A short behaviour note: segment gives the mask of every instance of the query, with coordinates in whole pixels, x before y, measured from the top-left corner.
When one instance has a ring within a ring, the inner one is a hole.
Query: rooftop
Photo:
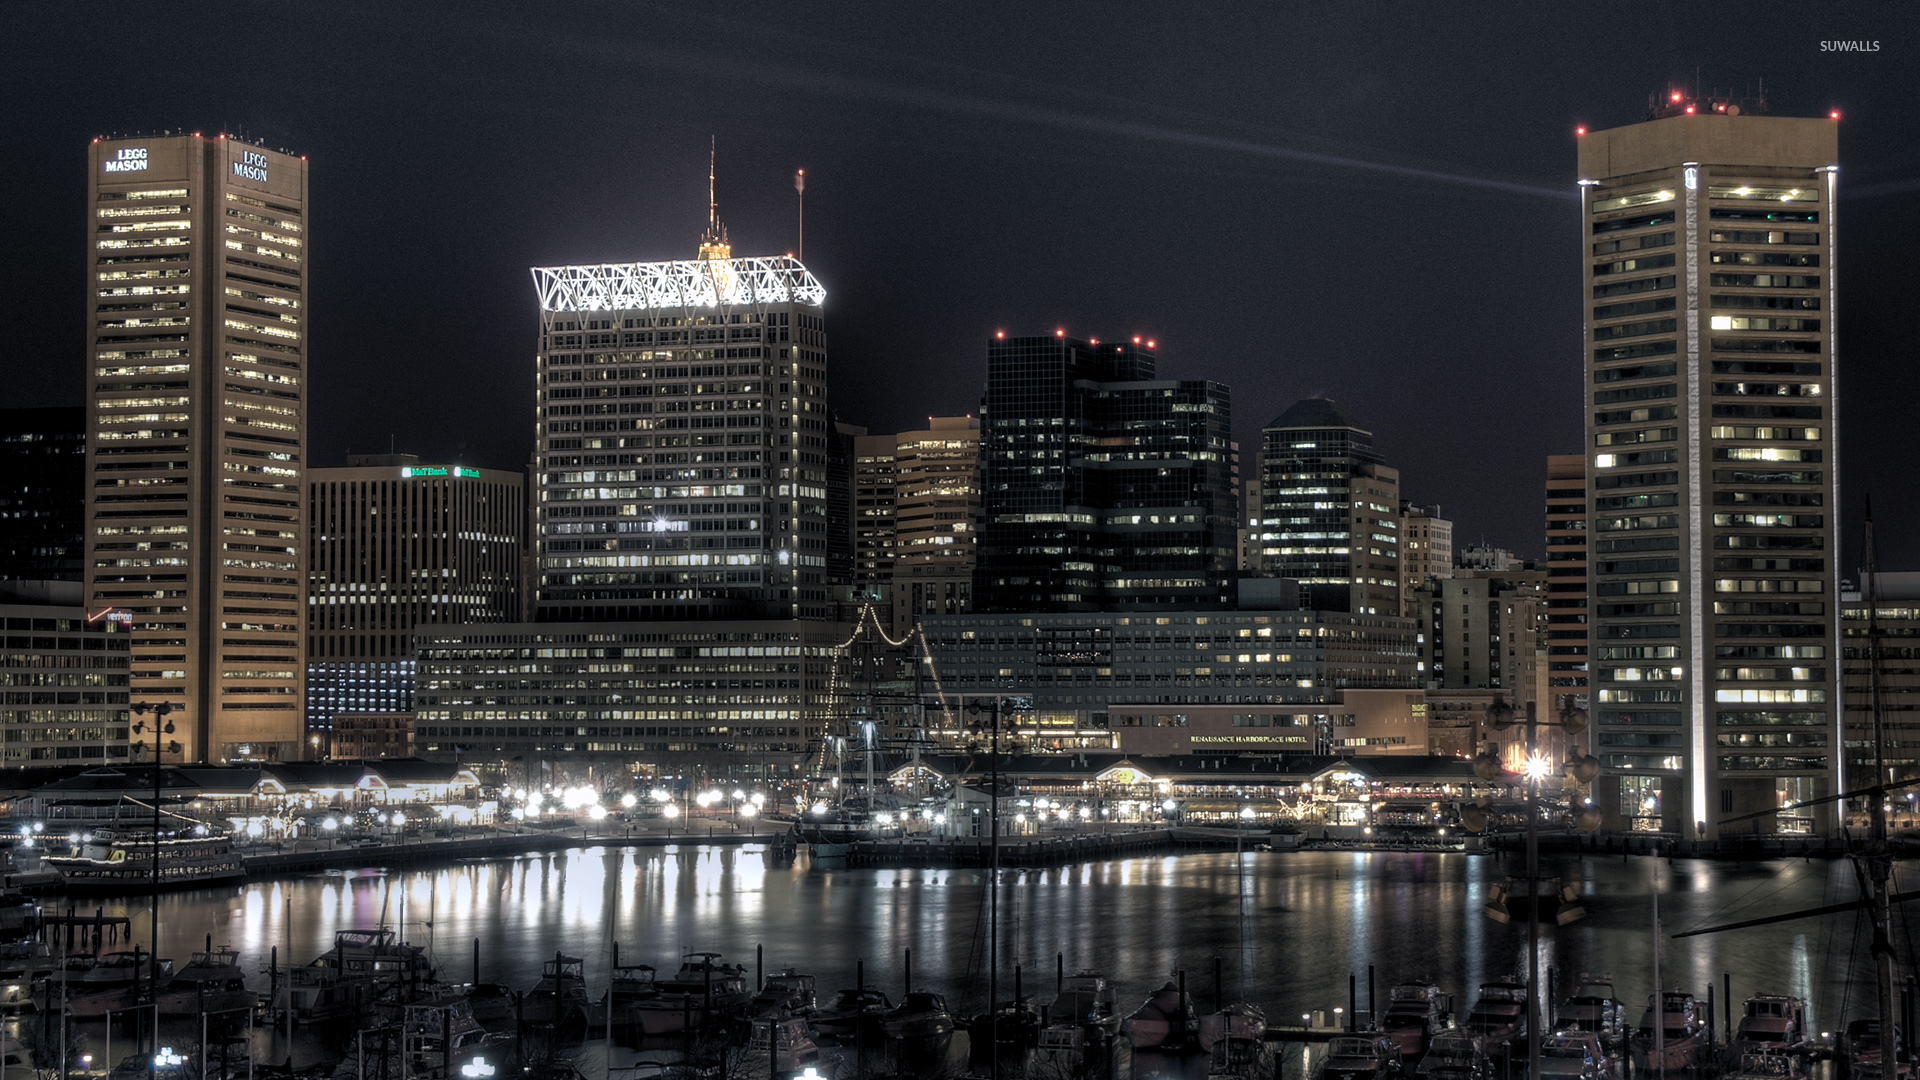
[[[1343,428],[1361,431],[1366,431],[1332,400],[1325,398],[1306,398],[1294,404],[1265,426],[1269,429]]]
[[[649,263],[629,263],[531,268],[543,312],[613,311],[783,304],[823,305],[826,291],[801,262],[789,256],[765,258],[700,259]]]

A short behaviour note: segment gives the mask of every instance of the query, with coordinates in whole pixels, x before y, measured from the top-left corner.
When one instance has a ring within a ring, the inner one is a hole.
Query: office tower
[[[341,714],[398,714],[412,711],[415,685],[414,630],[422,625],[517,622],[521,620],[521,561],[525,538],[525,490],[523,473],[420,462],[413,454],[355,456],[346,467],[309,469],[310,570],[308,600],[306,717],[310,741],[323,746]]]
[[[1300,400],[1264,427],[1260,477],[1263,502],[1258,539],[1263,574],[1299,580],[1313,609],[1396,615],[1402,611],[1402,574],[1399,532],[1399,478],[1397,470],[1385,466],[1372,445],[1372,435],[1328,398]]]
[[[902,631],[912,628],[924,615],[965,613],[972,608],[972,579],[976,561],[981,502],[980,479],[980,421],[973,416],[929,417],[928,428],[896,435],[897,490],[895,511],[894,626]]]
[[[1578,156],[1585,231],[1580,250],[1587,312],[1588,470],[1591,506],[1592,662],[1595,744],[1605,771],[1596,797],[1612,828],[1661,828],[1688,838],[1716,838],[1720,820],[1834,794],[1837,775],[1836,543],[1833,279],[1837,125],[1828,119],[1759,116],[1745,103],[1679,97],[1661,103],[1653,120],[1581,137]],[[1739,823],[1738,831],[1771,830],[1777,817]]]
[[[1400,537],[1403,587],[1410,598],[1412,591],[1427,586],[1431,579],[1451,577],[1454,571],[1453,522],[1442,517],[1440,506],[1416,506],[1402,502]]]
[[[1549,455],[1546,488],[1547,649],[1549,658],[1549,680],[1554,701],[1548,703],[1556,715],[1569,698],[1580,708],[1588,707],[1588,597],[1586,457],[1577,455]]]
[[[131,638],[124,618],[104,616],[90,620],[82,602],[83,585],[77,580],[0,580],[0,678],[0,723],[5,749],[0,759],[8,767],[119,764],[129,762],[129,695]],[[147,738],[145,760],[151,760],[152,740]]]
[[[544,621],[831,618],[828,584],[830,440],[836,437],[828,407],[823,287],[791,257],[734,258],[711,201],[708,228],[694,260],[533,268],[541,310],[536,467],[539,561],[536,618]]]
[[[1203,380],[1156,380],[1153,344],[1082,341],[1058,332],[1053,336],[995,337],[988,345],[988,376],[982,420],[982,535],[974,583],[974,608],[981,611],[1077,611],[1198,608],[1225,605],[1235,556],[1236,503],[1231,455],[1229,393],[1224,385]]]
[[[84,579],[86,416],[82,407],[0,409],[0,580],[58,580],[79,582]]]
[[[309,299],[306,160],[232,138],[195,135],[96,140],[91,147],[88,192],[88,463],[86,605],[124,611],[132,617],[133,698],[175,705],[163,751],[168,760],[203,762],[298,757],[302,748],[305,513],[303,492]]]
[[[860,600],[871,600],[884,609],[883,621],[892,622],[892,587],[895,567],[896,439],[894,435],[862,435],[855,437],[853,453],[853,503],[850,513],[854,552],[854,596]]]
[[[1536,700],[1533,690],[1536,652],[1543,644],[1547,576],[1544,572],[1521,570],[1500,573],[1472,571],[1433,581],[1417,592],[1425,642],[1429,686],[1441,689],[1483,688],[1509,691],[1510,704]]]

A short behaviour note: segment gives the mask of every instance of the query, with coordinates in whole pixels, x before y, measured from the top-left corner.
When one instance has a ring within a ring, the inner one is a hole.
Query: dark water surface
[[[984,870],[829,868],[772,862],[763,846],[692,846],[630,849],[591,847],[477,864],[308,876],[161,897],[160,953],[182,964],[207,936],[238,949],[264,992],[269,947],[303,965],[330,946],[335,930],[405,923],[405,939],[431,947],[444,979],[472,978],[472,942],[480,939],[482,979],[529,987],[556,950],[585,958],[591,994],[603,992],[614,940],[625,963],[651,963],[670,973],[684,950],[715,950],[752,970],[756,945],[764,946],[767,971],[790,965],[819,975],[823,994],[854,981],[856,960],[866,960],[866,980],[899,997],[903,949],[912,948],[915,986],[945,992],[958,1011],[984,1005],[987,938]],[[1002,993],[1019,961],[1028,990],[1051,997],[1055,960],[1108,973],[1127,1012],[1179,967],[1199,1005],[1212,1008],[1214,956],[1223,958],[1226,994],[1262,1005],[1272,1023],[1296,1023],[1303,1012],[1346,1006],[1349,972],[1357,973],[1363,1009],[1369,963],[1375,967],[1382,1002],[1393,981],[1430,975],[1468,1008],[1478,982],[1527,967],[1525,922],[1501,925],[1481,914],[1491,888],[1521,869],[1497,857],[1456,854],[1311,852],[1192,854],[1125,858],[1044,870],[1005,871],[1001,897]],[[1843,861],[1699,862],[1612,858],[1551,860],[1548,871],[1578,888],[1589,917],[1568,927],[1541,929],[1541,964],[1563,973],[1609,972],[1636,1015],[1651,987],[1652,893],[1657,872],[1666,932],[1855,899],[1853,866]],[[1702,995],[1730,971],[1734,996],[1780,991],[1809,998],[1815,1030],[1833,1030],[1872,1007],[1866,929],[1852,913],[1665,943],[1665,981]],[[136,941],[146,943],[150,925],[144,898],[106,902],[107,914],[132,916]],[[304,1032],[294,1046],[299,1060],[328,1053],[327,1038]],[[1896,922],[1895,943],[1904,967],[1912,954],[1906,927]],[[75,902],[90,913],[100,901]]]

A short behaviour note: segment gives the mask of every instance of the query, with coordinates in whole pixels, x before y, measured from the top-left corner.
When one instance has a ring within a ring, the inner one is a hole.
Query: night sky
[[[1639,122],[1650,94],[1679,83],[1766,91],[1775,115],[1843,113],[1837,307],[1847,568],[1857,565],[1862,493],[1873,492],[1885,569],[1920,568],[1920,509],[1914,498],[1915,300],[1920,264],[1920,9],[1910,4],[836,4],[260,4],[8,4],[0,15],[0,94],[9,115],[0,280],[8,310],[0,364],[7,405],[80,404],[83,392],[86,144],[95,134],[229,130],[312,158],[311,464],[388,447],[466,464],[517,469],[532,451],[536,308],[529,265],[691,258],[705,220],[708,138],[718,138],[720,208],[738,256],[795,251],[794,169],[808,170],[805,261],[827,288],[833,405],[845,421],[892,432],[934,414],[976,411],[992,332],[1157,337],[1162,375],[1229,383],[1245,469],[1257,456],[1259,427],[1300,396],[1331,395],[1371,429],[1411,499],[1442,504],[1461,544],[1484,540],[1534,556],[1542,550],[1544,457],[1581,444],[1580,254],[1573,129]],[[1878,40],[1878,52],[1822,52],[1822,40]]]

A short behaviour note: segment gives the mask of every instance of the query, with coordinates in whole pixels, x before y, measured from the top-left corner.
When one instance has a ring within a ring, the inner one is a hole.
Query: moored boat
[[[1608,1056],[1619,1056],[1623,1051],[1627,1033],[1625,1005],[1616,997],[1611,975],[1582,973],[1576,983],[1573,995],[1557,1005],[1554,1015],[1555,1031],[1576,1030],[1595,1033]]]
[[[1798,1053],[1807,1047],[1806,1002],[1800,998],[1787,995],[1761,994],[1748,999],[1744,1005],[1742,1017],[1730,1042],[1729,1052],[1735,1059],[1744,1054],[1779,1055]]]
[[[1479,1052],[1472,1037],[1460,1029],[1450,1029],[1434,1036],[1425,1054],[1414,1071],[1414,1076],[1421,1080],[1458,1080],[1459,1076],[1478,1077],[1485,1073],[1485,1059]]]
[[[1380,1024],[1381,1030],[1399,1049],[1404,1059],[1417,1060],[1424,1052],[1430,1038],[1446,1028],[1447,998],[1438,985],[1430,981],[1415,981],[1396,985],[1390,989],[1388,1005]]]
[[[1480,986],[1479,995],[1464,1026],[1468,1034],[1473,1037],[1481,1054],[1491,1056],[1506,1052],[1510,1047],[1528,1035],[1526,1000],[1527,992],[1525,985],[1516,976],[1503,976]]]
[[[305,966],[294,967],[287,973],[289,1000],[295,1020],[302,1023],[357,1016],[389,988],[398,984],[419,985],[432,983],[433,969],[422,948],[397,941],[393,929],[379,928],[335,931],[335,946]]]
[[[817,1009],[816,982],[815,976],[788,968],[766,977],[761,989],[752,997],[747,1010],[748,1017],[756,1019],[780,1019],[809,1016]]]
[[[1708,1028],[1692,994],[1679,990],[1669,990],[1650,998],[1648,1007],[1629,1041],[1630,1059],[1635,1070],[1682,1070],[1706,1063],[1708,1044]],[[1656,1040],[1656,1023],[1662,1036]]]
[[[1082,970],[1064,979],[1059,992],[1048,1008],[1048,1018],[1053,1024],[1072,1023],[1105,1035],[1112,1035],[1118,1031],[1121,1018],[1116,1012],[1113,990],[1103,975],[1096,971]]]
[[[1370,1033],[1334,1037],[1329,1043],[1327,1055],[1314,1072],[1315,1080],[1385,1080],[1397,1070],[1400,1058],[1397,1048],[1381,1034]]]
[[[526,995],[521,1005],[523,1019],[528,1023],[550,1026],[554,1039],[563,1042],[578,1040],[586,1034],[591,1006],[584,984],[584,960],[556,953],[553,959],[544,962],[540,980]]]
[[[251,1009],[258,1003],[257,995],[247,987],[237,951],[226,947],[210,948],[205,951],[195,951],[188,963],[179,969],[159,996],[159,1010],[162,1017],[241,1013]]]
[[[899,1005],[879,1017],[880,1031],[888,1039],[933,1039],[951,1035],[955,1029],[954,1019],[942,994],[912,990]]]
[[[150,892],[155,886],[155,832],[151,822],[124,821],[96,828],[84,837],[77,853],[46,857],[43,861],[61,874],[63,890],[71,894],[124,894]],[[242,880],[246,874],[239,854],[233,850],[229,834],[168,813],[162,817],[159,839],[158,887],[163,890],[198,887]]]
[[[1199,1021],[1197,1039],[1202,1050],[1211,1054],[1216,1045],[1224,1043],[1263,1043],[1268,1029],[1264,1012],[1257,1007],[1246,1003],[1230,1004],[1219,1011],[1203,1016]]]
[[[744,967],[721,962],[721,953],[698,952],[685,955],[679,969],[671,979],[655,979],[656,995],[632,1002],[631,1013],[643,1033],[653,1035],[684,1031],[733,1017],[743,1010],[751,1000]]]
[[[875,1022],[877,1017],[893,1009],[893,1004],[883,992],[874,987],[842,989],[824,1006],[817,1009],[810,1019],[812,1027],[824,1037],[843,1041],[854,1039]]]
[[[839,1076],[843,1055],[823,1051],[815,1041],[804,1019],[797,1017],[782,1019],[753,1021],[744,1053],[730,1075],[749,1077],[792,1077],[802,1075],[830,1080]]]
[[[1131,1046],[1136,1050],[1184,1045],[1197,1032],[1197,1022],[1191,1000],[1183,992],[1177,982],[1169,980],[1123,1021],[1123,1029]]]

